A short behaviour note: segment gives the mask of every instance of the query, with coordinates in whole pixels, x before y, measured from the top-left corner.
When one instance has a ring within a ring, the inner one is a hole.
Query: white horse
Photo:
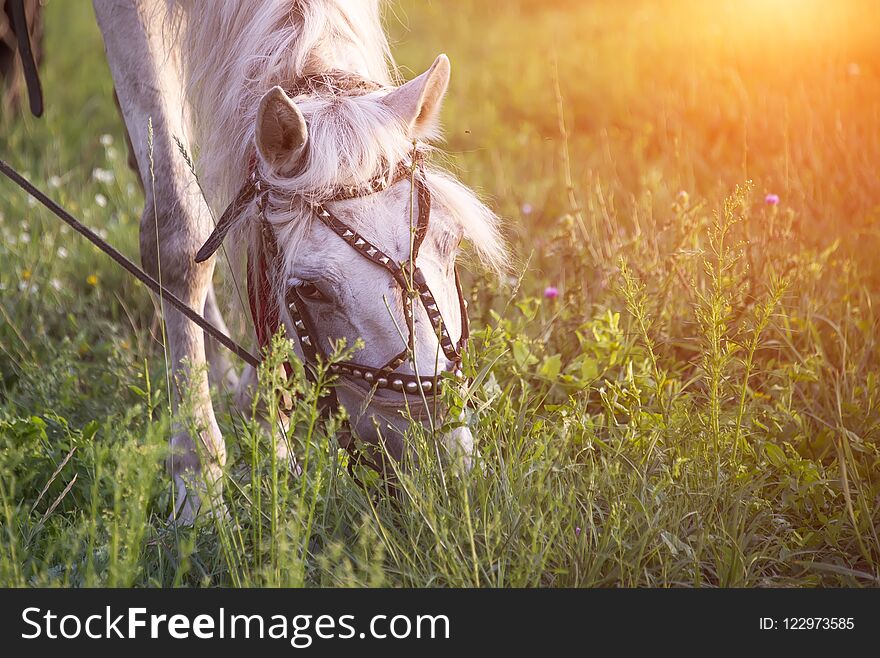
[[[283,300],[292,291],[301,302],[320,349],[327,352],[333,339],[363,340],[365,347],[353,356],[355,362],[378,370],[403,349],[405,357],[382,388],[357,368],[344,369],[336,391],[361,439],[376,442],[379,434],[393,456],[403,454],[403,382],[453,368],[432,320],[441,317],[451,342],[459,342],[463,322],[453,267],[461,237],[470,239],[484,263],[501,268],[506,258],[495,215],[459,182],[441,170],[428,166],[420,176],[431,196],[430,221],[417,260],[440,314],[413,303],[410,342],[406,337],[408,298],[391,273],[367,258],[315,217],[316,204],[400,264],[412,258],[413,177],[398,178],[372,195],[339,196],[338,190],[362,185],[409,162],[416,142],[422,146],[438,135],[437,117],[450,77],[450,61],[441,54],[426,72],[399,87],[380,19],[379,0],[93,0],[115,86],[146,196],[140,235],[142,264],[173,292],[224,328],[212,287],[213,257],[200,264],[193,258],[215,227],[208,205],[219,215],[254,174],[270,192],[248,200],[232,216],[235,234],[251,253],[259,246],[264,225],[268,226],[279,252],[276,294],[282,321],[303,341]],[[175,379],[192,391],[198,437],[176,428],[168,467],[177,491],[175,516],[187,523],[197,514],[205,487],[219,488],[226,451],[211,402],[204,332],[175,311],[167,309],[165,320]],[[460,428],[444,442],[468,455],[474,450],[471,432]],[[175,137],[194,147],[199,184],[178,150]],[[224,371],[223,356],[208,344],[210,366]],[[315,81],[327,81],[319,91]]]

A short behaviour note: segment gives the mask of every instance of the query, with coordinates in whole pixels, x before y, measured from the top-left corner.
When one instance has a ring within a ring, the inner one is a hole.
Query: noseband
[[[456,268],[455,279],[461,317],[461,333],[457,344],[453,343],[435,298],[417,262],[420,248],[428,232],[431,209],[431,198],[420,153],[414,150],[412,163],[399,165],[393,175],[379,174],[364,185],[341,188],[325,202],[309,204],[311,214],[363,257],[389,273],[402,293],[405,319],[408,334],[407,347],[379,368],[350,361],[333,362],[330,366],[331,372],[354,379],[362,380],[376,389],[389,389],[404,395],[435,395],[438,390],[438,376],[394,372],[412,356],[415,364],[415,335],[414,300],[419,299],[438,337],[440,347],[447,359],[453,364],[456,377],[461,377],[462,354],[469,336],[467,305]],[[195,258],[199,262],[206,260],[217,250],[236,217],[240,215],[251,201],[256,201],[261,230],[256,253],[249,256],[248,271],[248,296],[260,348],[265,347],[282,324],[277,302],[281,297],[272,284],[271,272],[280,271],[280,256],[275,232],[265,213],[268,186],[254,169],[249,180],[224,213],[212,234]],[[369,196],[386,190],[408,178],[414,189],[418,210],[417,222],[413,227],[412,249],[408,258],[399,263],[335,215],[325,204]],[[295,286],[288,286],[284,296],[296,336],[307,364],[314,367],[320,361],[329,362],[306,304]]]

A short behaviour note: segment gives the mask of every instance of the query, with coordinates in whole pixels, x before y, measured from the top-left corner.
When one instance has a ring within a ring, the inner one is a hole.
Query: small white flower
[[[49,178],[48,183],[50,187],[55,188],[59,188],[62,183],[61,177],[54,175]]]
[[[105,148],[111,146],[114,142],[113,136],[109,134],[103,134],[100,138],[100,142]]]
[[[103,208],[107,206],[107,198],[102,194],[99,193],[95,195],[95,202],[99,207]]]
[[[62,284],[60,280],[56,278],[52,278],[50,282],[51,286],[57,291],[60,291],[62,288]]]
[[[63,246],[58,248],[56,252],[56,253],[59,258],[63,259],[67,258],[68,254],[68,251]]]
[[[106,240],[108,235],[106,229],[102,228],[100,228],[95,231],[98,236],[105,240]]]
[[[92,172],[91,176],[93,180],[106,184],[112,183],[115,178],[113,171],[100,168],[95,168]]]
[[[23,244],[27,244],[30,243],[30,234],[26,232],[23,232],[20,236],[20,240]]]
[[[27,203],[28,207],[34,207],[38,204],[35,198],[31,196],[27,196]]]

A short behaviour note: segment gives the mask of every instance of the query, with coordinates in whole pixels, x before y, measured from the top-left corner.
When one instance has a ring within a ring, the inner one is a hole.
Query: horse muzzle
[[[435,427],[442,424],[447,411],[435,396],[429,396],[424,399],[385,392],[376,391],[368,398],[370,391],[348,379],[341,379],[336,386],[337,398],[349,413],[352,437],[347,437],[346,441],[359,441],[379,465],[386,464],[385,455],[400,463],[413,464],[417,462],[416,451],[407,441],[407,435],[413,423],[419,423],[428,428],[432,419]],[[439,440],[444,449],[444,459],[461,461],[469,471],[474,453],[474,438],[468,427],[458,427],[440,436]]]

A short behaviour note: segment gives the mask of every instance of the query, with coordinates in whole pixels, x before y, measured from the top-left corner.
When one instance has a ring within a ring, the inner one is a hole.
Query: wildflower
[[[98,278],[96,274],[91,274],[87,277],[86,282],[93,287],[97,286],[98,282]]]
[[[95,195],[95,201],[98,206],[102,208],[106,207],[107,203],[107,199],[104,195],[99,193]]]
[[[56,253],[59,258],[63,259],[67,258],[68,254],[68,253],[67,249],[62,246],[61,246],[57,249]]]
[[[775,206],[779,204],[780,200],[779,196],[776,194],[767,194],[765,198],[765,204],[772,206]]]
[[[62,183],[60,176],[54,175],[49,178],[48,183],[50,187],[55,188],[59,188]]]
[[[105,148],[111,146],[114,142],[113,136],[109,134],[103,134],[100,138],[100,142]]]
[[[26,282],[30,280],[32,275],[31,271],[28,269],[24,269],[21,273],[21,279]]]
[[[30,243],[30,234],[26,232],[25,232],[21,234],[20,239],[21,243],[25,244]]]
[[[100,168],[95,168],[92,172],[91,176],[93,180],[106,184],[112,183],[115,179],[115,175],[113,171]]]
[[[521,206],[521,210],[524,215],[530,215],[533,211],[533,206],[529,203],[525,203]]]
[[[553,286],[549,286],[545,288],[543,295],[547,299],[555,299],[559,296],[559,292],[557,288]]]
[[[581,533],[581,529],[580,527],[576,527],[575,529],[575,533],[576,537],[579,537]]]
[[[687,191],[681,190],[676,194],[675,204],[682,210],[689,208],[689,195]]]
[[[56,278],[52,278],[50,282],[52,288],[59,292],[62,288],[62,284],[60,280]]]

